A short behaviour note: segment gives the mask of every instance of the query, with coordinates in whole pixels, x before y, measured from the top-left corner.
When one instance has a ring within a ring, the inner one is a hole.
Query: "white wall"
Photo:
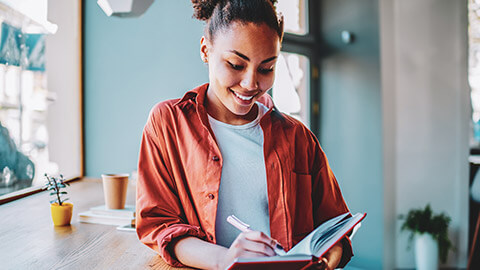
[[[49,108],[48,114],[49,146],[50,159],[59,165],[60,173],[63,173],[66,178],[76,177],[81,175],[81,113],[80,64],[80,22],[79,18],[80,14],[80,1],[48,0],[48,20],[53,23],[58,25],[58,29],[56,35],[47,35],[46,46],[46,59],[47,81],[48,90],[52,92],[56,93],[57,99]]]
[[[457,249],[457,253],[451,253],[447,265],[465,268],[467,257],[468,227],[468,139],[470,103],[467,82],[467,1],[435,0],[384,0],[380,2],[381,20],[382,90],[384,144],[385,214],[385,269],[400,268],[410,268],[414,266],[413,250],[407,250],[407,234],[399,232],[401,222],[396,219],[399,214],[406,213],[409,209],[422,207],[430,202],[435,212],[445,211],[452,219],[450,235]]]
[[[379,1],[380,23],[380,34],[381,74],[382,116],[383,138],[383,168],[384,216],[384,236],[383,240],[384,254],[383,269],[395,269],[396,241],[396,232],[395,228],[396,220],[396,213],[395,204],[396,200],[395,185],[395,145],[396,133],[395,118],[396,114],[395,93],[395,70],[394,65],[395,61],[395,40],[393,20],[394,17],[393,0],[382,1]]]

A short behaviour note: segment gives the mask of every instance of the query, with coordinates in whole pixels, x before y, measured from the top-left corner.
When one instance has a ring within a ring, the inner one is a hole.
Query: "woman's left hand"
[[[319,263],[323,261],[323,265],[320,269],[332,270],[336,268],[340,262],[342,257],[343,251],[343,245],[341,241],[340,241],[332,247],[323,257],[319,259]]]

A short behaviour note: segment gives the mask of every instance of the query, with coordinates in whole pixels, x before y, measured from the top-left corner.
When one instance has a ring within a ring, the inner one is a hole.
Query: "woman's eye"
[[[263,74],[267,74],[273,71],[273,68],[268,69],[262,68],[258,70],[260,71],[259,72]]]
[[[241,65],[236,65],[229,62],[227,63],[235,70],[242,70],[243,68],[243,66]]]

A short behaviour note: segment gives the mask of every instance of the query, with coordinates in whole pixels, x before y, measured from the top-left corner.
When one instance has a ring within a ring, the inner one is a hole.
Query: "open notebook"
[[[284,255],[270,257],[250,258],[237,258],[227,269],[235,270],[244,269],[302,269],[318,262],[318,258],[322,257],[325,253],[346,235],[352,231],[352,236],[360,226],[360,222],[365,218],[366,213],[358,213],[352,216],[348,213],[344,213],[323,223],[314,230]]]

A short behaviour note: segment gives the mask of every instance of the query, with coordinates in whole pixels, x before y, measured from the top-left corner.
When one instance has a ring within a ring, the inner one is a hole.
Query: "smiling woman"
[[[288,250],[324,221],[349,211],[325,156],[313,133],[297,119],[279,111],[267,91],[273,87],[283,34],[283,17],[276,13],[274,0],[192,0],[196,18],[206,22],[205,31],[200,43],[200,57],[208,65],[209,82],[186,93],[182,98],[160,102],[151,111],[143,132],[138,169],[137,196],[137,235],[142,242],[156,251],[171,265],[211,269],[226,269],[238,257],[275,256],[274,248],[278,243]],[[340,241],[320,259],[330,269],[344,266],[350,259],[353,250],[347,236]],[[239,233],[225,221],[232,214],[258,230]]]
[[[61,171],[69,180],[82,175],[81,135],[80,34],[80,2],[55,0],[26,0],[24,1],[4,1],[0,6],[0,20],[1,24],[0,39],[0,181],[0,204],[22,195],[40,190],[45,180],[42,176],[46,173],[56,175]]]

